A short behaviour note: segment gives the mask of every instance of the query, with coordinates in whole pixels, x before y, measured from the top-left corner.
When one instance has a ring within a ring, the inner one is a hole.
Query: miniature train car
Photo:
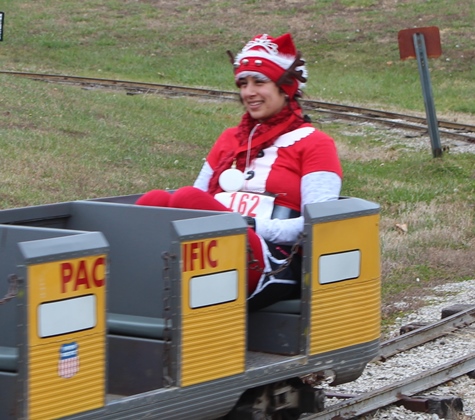
[[[354,381],[379,351],[380,321],[380,282],[379,205],[356,198],[306,205],[300,299],[279,302],[259,311],[248,313],[246,305],[246,225],[240,214],[139,206],[133,205],[137,195],[94,200],[75,201],[0,211],[0,419],[50,419],[54,418],[93,419],[157,418],[162,419],[252,419],[284,412],[288,418],[297,418],[303,412],[314,412],[321,409],[312,388],[299,379],[311,373],[333,376],[335,384]]]

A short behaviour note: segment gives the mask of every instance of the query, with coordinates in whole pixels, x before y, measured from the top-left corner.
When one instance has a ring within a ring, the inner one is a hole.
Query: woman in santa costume
[[[214,144],[193,186],[180,188],[172,194],[162,190],[154,190],[145,194],[137,200],[137,204],[142,205],[225,211],[236,211],[244,215],[248,223],[249,263],[248,272],[248,305],[250,310],[256,310],[283,299],[297,297],[300,290],[301,264],[300,254],[292,252],[292,245],[297,243],[304,226],[303,209],[305,204],[339,199],[342,171],[333,139],[324,133],[315,129],[303,113],[297,100],[307,79],[305,63],[296,49],[290,34],[274,38],[264,33],[253,38],[234,59],[229,51],[234,67],[234,76],[245,112],[238,126],[225,130]]]

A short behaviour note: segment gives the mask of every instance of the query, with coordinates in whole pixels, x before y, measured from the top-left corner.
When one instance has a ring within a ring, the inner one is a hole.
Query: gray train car
[[[302,251],[303,263],[300,299],[279,302],[260,311],[248,313],[246,306],[246,225],[240,214],[139,206],[134,205],[136,195],[0,210],[0,300],[0,324],[0,419],[138,419],[217,419],[298,418],[302,412],[316,412],[322,407],[313,389],[300,378],[312,373],[333,377],[334,384],[352,381],[360,376],[366,364],[378,355],[380,331],[380,280],[379,205],[354,197],[306,206]]]

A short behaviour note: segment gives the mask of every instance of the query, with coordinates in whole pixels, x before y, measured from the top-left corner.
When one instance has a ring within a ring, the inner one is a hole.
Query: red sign
[[[438,58],[442,53],[440,37],[440,33],[438,27],[424,27],[422,28],[412,28],[399,31],[398,36],[398,41],[400,54],[400,58],[403,60],[411,58],[415,59],[416,55],[413,37],[414,34],[422,34],[424,37],[427,57],[432,58]]]

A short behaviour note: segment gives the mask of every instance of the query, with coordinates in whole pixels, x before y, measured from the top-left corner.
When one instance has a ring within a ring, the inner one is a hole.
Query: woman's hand
[[[244,219],[250,228],[251,227],[255,232],[256,227],[256,223],[255,219],[249,216],[243,216]]]

